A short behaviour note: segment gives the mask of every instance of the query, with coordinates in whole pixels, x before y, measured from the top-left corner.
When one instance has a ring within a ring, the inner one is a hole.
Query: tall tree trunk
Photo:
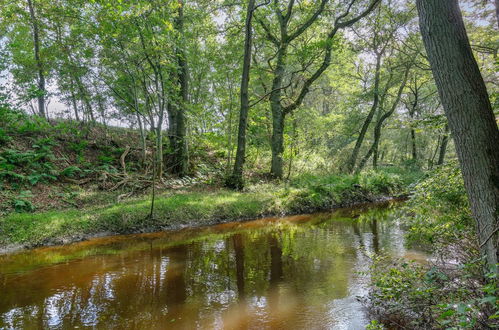
[[[437,164],[438,165],[440,166],[444,164],[447,147],[448,144],[449,134],[448,135],[449,130],[448,126],[446,123],[445,128],[444,135],[443,135],[439,150],[439,156]]]
[[[249,0],[245,26],[245,32],[244,55],[240,94],[240,109],[237,146],[235,162],[233,172],[227,183],[228,186],[237,189],[242,189],[244,185],[243,174],[243,168],[245,160],[246,140],[246,133],[249,109],[249,97],[248,93],[250,76],[252,37],[252,20],[255,4],[255,0]]]
[[[440,96],[454,140],[473,216],[476,221],[480,248],[489,266],[496,269],[498,259],[497,252],[499,216],[499,132],[484,82],[471,49],[459,6],[457,0],[417,0],[420,27],[428,57]]]
[[[174,146],[174,162],[172,168],[172,173],[181,176],[186,176],[188,169],[186,147],[186,126],[185,122],[186,118],[185,112],[188,101],[188,77],[184,35],[184,17],[183,12],[184,2],[183,0],[179,0],[178,17],[176,21],[176,27],[180,37],[180,46],[177,46],[177,58],[179,71],[178,74],[178,82],[180,89],[180,97],[177,106],[172,110],[176,112],[175,119],[175,133],[174,137],[175,141]]]
[[[283,78],[285,73],[284,61],[287,53],[287,44],[282,43],[278,51],[277,56],[276,67],[274,71],[274,77],[272,85],[272,91],[270,95],[270,103],[272,115],[272,128],[273,126],[271,141],[271,145],[272,155],[270,175],[276,179],[282,179],[283,175],[283,162],[284,140],[284,126],[285,114],[281,103],[282,87]]]
[[[34,53],[35,60],[37,68],[38,76],[38,87],[39,91],[38,102],[38,112],[40,116],[46,118],[45,101],[45,95],[46,91],[45,86],[45,80],[43,63],[40,56],[40,42],[38,21],[37,20],[34,5],[32,0],[27,0],[32,26],[33,31]]]
[[[278,103],[272,103],[272,125],[271,150],[272,152],[271,169],[270,173],[273,178],[278,179],[282,179],[283,175],[283,163],[284,141],[284,124],[285,116],[282,110],[280,102]]]
[[[369,112],[365,119],[362,127],[353,150],[347,162],[346,166],[346,170],[349,174],[354,170],[361,147],[368,129],[378,108],[379,100],[379,86],[380,80],[381,58],[381,54],[378,54],[376,60],[375,76],[373,93],[374,93],[373,99],[373,103]]]

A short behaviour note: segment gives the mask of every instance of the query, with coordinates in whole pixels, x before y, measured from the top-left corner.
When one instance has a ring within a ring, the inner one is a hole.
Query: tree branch
[[[320,6],[319,7],[309,19],[305,21],[305,23],[296,29],[293,33],[289,35],[286,41],[290,42],[299,36],[307,30],[317,19],[322,13],[323,12],[328,1],[329,0],[321,0]],[[288,9],[288,13],[287,14],[291,15],[291,9]],[[290,0],[290,4],[291,4],[295,1]]]
[[[346,11],[335,20],[335,25],[329,34],[326,40],[326,49],[323,61],[321,65],[305,82],[295,102],[283,108],[286,114],[298,108],[302,103],[306,95],[308,94],[310,86],[316,81],[329,66],[331,61],[332,49],[333,44],[332,42],[336,34],[339,30],[354,24],[362,18],[368,15],[376,6],[381,0],[373,0],[369,6],[361,13],[357,16],[345,22],[341,22],[341,19],[348,15],[352,6],[356,0],[352,0],[349,5]]]
[[[268,40],[278,47],[279,47],[280,43],[278,39],[271,33],[270,27],[263,22],[263,20],[256,16],[255,15],[255,20],[259,23],[266,33],[266,36]]]

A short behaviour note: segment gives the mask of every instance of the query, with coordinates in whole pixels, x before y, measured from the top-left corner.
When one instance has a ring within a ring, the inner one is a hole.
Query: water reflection
[[[368,254],[383,251],[400,256],[405,254],[401,230],[395,221],[385,219],[392,211],[390,206],[367,211],[356,209],[309,216],[298,216],[279,219],[265,219],[169,233],[160,233],[99,239],[64,247],[48,248],[0,257],[0,328],[71,328],[76,327],[158,329],[298,329],[307,328],[362,329],[366,322],[360,306],[355,297],[365,293],[363,283],[367,280],[357,273],[366,270],[369,264]]]

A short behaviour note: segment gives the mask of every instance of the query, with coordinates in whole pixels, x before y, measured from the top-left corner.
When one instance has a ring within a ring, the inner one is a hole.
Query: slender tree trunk
[[[499,28],[499,0],[495,0],[495,6],[496,14],[496,18],[498,26]]]
[[[40,42],[38,21],[37,20],[33,0],[27,0],[32,26],[33,31],[34,53],[35,60],[37,68],[38,76],[38,88],[40,93],[38,97],[38,112],[40,116],[46,118],[45,101],[45,95],[46,91],[45,86],[45,77],[44,72],[43,63],[40,56]]]
[[[101,97],[99,97],[97,98],[98,102],[99,111],[100,113],[102,118],[102,122],[107,134],[107,123],[106,118],[104,105]]]
[[[76,76],[76,83],[81,95],[82,100],[85,105],[86,110],[87,114],[90,118],[90,122],[95,122],[95,119],[92,106],[90,100],[89,96],[80,78]]]
[[[228,102],[230,103],[228,111],[228,117],[227,138],[227,159],[226,170],[226,174],[229,174],[230,168],[232,163],[233,149],[233,138],[232,134],[233,128],[233,113],[232,102]],[[229,97],[230,101],[232,98],[230,95]]]
[[[480,247],[489,267],[496,269],[498,259],[497,252],[499,217],[499,132],[484,82],[471,49],[457,0],[417,0],[420,27],[426,49],[441,100],[448,120],[448,124],[453,137],[473,215],[476,221]]]
[[[444,164],[447,147],[448,143],[449,135],[449,130],[448,125],[445,125],[445,129],[444,134],[442,138],[442,141],[440,145],[439,152],[439,156],[437,164],[439,166]]]
[[[364,122],[351,155],[347,162],[346,167],[347,172],[350,173],[354,170],[361,147],[368,129],[378,108],[379,100],[379,86],[380,80],[381,58],[381,54],[378,54],[376,60],[375,76],[373,93],[374,91],[373,103],[369,112]]]
[[[428,169],[431,170],[433,169],[433,165],[435,164],[435,159],[440,148],[441,144],[441,138],[439,135],[434,152],[431,153],[433,154],[429,157],[428,162]]]
[[[418,158],[417,153],[416,136],[416,134],[414,128],[411,128],[411,137],[412,153],[412,157],[413,161],[417,161]]]
[[[149,216],[148,214],[149,219],[154,219],[154,212],[155,200],[156,192],[155,194],[156,180],[156,166],[155,164],[156,152],[153,151],[152,156],[152,182],[151,201],[150,209]]]
[[[373,143],[367,153],[359,164],[357,168],[356,172],[360,172],[364,167],[370,157],[374,154],[375,158],[374,157],[373,164],[374,168],[378,167],[377,166],[377,153],[379,144],[381,137],[381,131],[384,123],[395,111],[399,103],[404,89],[407,81],[408,74],[410,70],[410,66],[408,66],[404,74],[403,80],[399,88],[396,98],[389,111],[383,114],[377,122],[374,131],[374,139]]]
[[[76,121],[80,121],[80,119],[78,111],[77,102],[74,90],[74,84],[72,80],[71,81],[71,99],[74,111]]]
[[[139,127],[141,142],[142,149],[141,154],[141,165],[143,169],[145,167],[146,159],[146,151],[147,153],[146,147],[146,143],[145,130],[144,125],[142,121],[141,114],[138,113],[138,111],[135,111]]]
[[[157,176],[161,181],[163,174],[163,143],[162,126],[164,113],[164,109],[163,108],[160,112],[156,128],[157,159]]]
[[[172,155],[175,155],[176,149],[176,135],[177,127],[176,129],[177,119],[177,114],[176,107],[172,106],[169,111],[167,115],[168,115],[168,137],[170,148]],[[173,159],[172,163],[174,163],[175,159]]]
[[[249,0],[246,17],[243,68],[240,93],[240,110],[238,130],[238,135],[236,157],[233,172],[227,183],[228,186],[237,189],[242,189],[244,185],[243,174],[243,168],[245,160],[246,148],[246,135],[249,107],[249,95],[248,93],[250,77],[251,59],[252,35],[252,20],[255,4],[255,0]]]

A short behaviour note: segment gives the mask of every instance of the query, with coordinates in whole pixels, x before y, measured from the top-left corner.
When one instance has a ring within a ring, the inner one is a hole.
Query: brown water
[[[0,329],[84,328],[115,329],[363,329],[367,322],[361,305],[355,297],[365,295],[368,278],[358,273],[366,270],[370,263],[368,255],[382,251],[394,256],[410,255],[413,259],[421,256],[403,248],[403,233],[393,215],[394,207],[390,205],[376,208],[342,210],[330,213],[267,219],[161,233],[110,237],[59,247],[44,248],[16,254],[0,256]]]

